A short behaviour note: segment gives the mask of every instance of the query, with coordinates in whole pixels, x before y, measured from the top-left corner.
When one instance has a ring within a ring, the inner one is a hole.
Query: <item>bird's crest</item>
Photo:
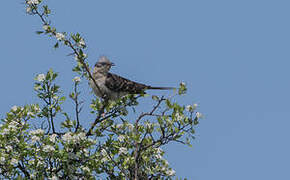
[[[109,59],[105,56],[100,56],[100,57],[96,63],[95,65],[100,64],[112,64]]]

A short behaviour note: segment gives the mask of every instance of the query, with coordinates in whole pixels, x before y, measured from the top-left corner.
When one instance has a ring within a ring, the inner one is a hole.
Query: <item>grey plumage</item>
[[[145,93],[145,90],[151,89],[164,90],[168,90],[173,89],[175,88],[167,87],[155,87],[135,82],[117,75],[109,72],[110,68],[115,65],[113,63],[109,61],[109,59],[104,56],[102,56],[95,65],[92,75],[95,80],[101,91],[101,93],[92,80],[90,80],[90,85],[97,96],[102,97],[104,93],[105,94],[107,98],[112,99],[110,100],[115,100],[125,95],[130,94],[138,94]]]

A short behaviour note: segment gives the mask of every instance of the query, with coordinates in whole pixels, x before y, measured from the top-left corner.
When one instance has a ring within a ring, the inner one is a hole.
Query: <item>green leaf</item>
[[[196,116],[194,120],[194,125],[200,124],[199,123],[198,118]]]
[[[43,7],[44,11],[44,15],[45,14],[47,15],[51,13],[51,10],[47,7],[49,6],[45,5]]]
[[[152,99],[158,101],[159,99],[159,97],[155,95],[154,96],[153,94]]]
[[[172,108],[172,107],[171,103],[169,99],[166,99],[166,104],[168,108]]]
[[[66,99],[65,95],[64,97],[63,95],[59,100],[61,102],[65,101]]]
[[[44,33],[44,31],[36,31],[36,34],[40,34]]]
[[[54,46],[55,49],[59,47],[59,43],[57,42]]]
[[[178,90],[178,94],[181,95],[186,93],[187,89],[185,83],[180,83],[180,86]]]

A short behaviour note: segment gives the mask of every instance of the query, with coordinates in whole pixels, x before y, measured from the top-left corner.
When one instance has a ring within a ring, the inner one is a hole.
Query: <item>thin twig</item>
[[[104,149],[111,160],[115,165],[116,166],[117,166],[124,175],[127,179],[126,173],[118,164],[111,156],[109,152],[108,154],[108,151],[104,148],[102,149]]]
[[[95,120],[86,134],[86,136],[88,136],[92,135],[92,132],[94,128],[97,124],[99,121],[100,123],[101,116],[102,116],[109,101],[106,99],[105,100],[102,105],[102,108],[99,110],[98,115]]]
[[[138,174],[139,170],[139,158],[140,152],[143,152],[140,149],[140,144],[144,141],[141,141],[141,143],[138,143],[138,141],[135,141],[135,146],[134,157],[135,161],[134,176],[134,180],[139,180]],[[141,119],[147,115],[153,115],[153,114],[165,99],[164,100],[164,96],[162,96],[158,101],[157,103],[149,113],[143,113],[136,119],[135,126],[135,131],[136,135],[138,134],[139,122]]]
[[[156,105],[155,105],[151,111],[152,112],[146,113],[142,113],[138,118],[136,121],[137,125],[139,121],[144,117],[148,115],[152,116],[153,114],[161,104],[164,100],[166,100],[163,95],[158,101]]]
[[[76,120],[77,122],[75,132],[77,132],[77,129],[78,131],[80,125],[79,116],[80,111],[79,108],[78,96],[79,94],[77,90],[77,84],[79,83],[75,82],[74,89],[74,91],[75,97],[72,97],[75,103],[75,108]]]
[[[47,105],[49,109],[49,115],[51,123],[53,133],[55,133],[54,120],[53,115],[54,117],[53,113],[53,110],[51,106],[52,106],[52,100],[51,95],[53,95],[49,93],[51,93],[50,90],[50,84],[48,83],[46,83],[47,87],[48,99],[48,103]]]
[[[26,170],[24,166],[22,166],[19,162],[17,167],[22,171],[26,178],[30,179],[30,175],[28,171]]]

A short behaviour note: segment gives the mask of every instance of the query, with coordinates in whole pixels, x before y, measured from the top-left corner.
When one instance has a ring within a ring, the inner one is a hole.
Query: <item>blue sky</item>
[[[169,0],[149,0],[143,1],[125,0],[116,2],[111,0],[102,1],[50,0],[49,4],[53,11],[52,21],[59,31],[79,32],[87,39],[89,62],[92,66],[99,55],[108,55],[117,66],[112,71],[137,81],[155,85],[175,85],[184,80],[188,85],[188,95],[180,101],[184,104],[199,103],[199,109],[205,116],[197,131],[197,138],[192,148],[174,144],[166,148],[169,161],[180,177],[197,180],[223,179],[228,180],[261,179],[265,180],[280,179],[290,179],[289,167],[290,157],[289,152],[290,148],[289,141],[290,112],[289,107],[290,97],[289,68],[290,28],[289,21],[290,13],[289,9],[290,1],[282,0],[245,0],[241,1],[229,0],[206,0],[202,1],[190,0],[177,1]],[[76,75],[70,71],[74,62],[72,57],[65,56],[70,53],[67,48],[53,49],[53,41],[46,37],[36,35],[34,32],[41,29],[39,18],[25,15],[24,3],[20,0],[4,0],[0,7],[1,26],[0,63],[1,70],[0,117],[14,105],[22,105],[36,101],[33,90],[33,77],[51,68],[60,73],[59,82],[68,94],[72,85],[71,79]],[[87,94],[88,102],[93,95]],[[84,90],[89,91],[83,81]]]

